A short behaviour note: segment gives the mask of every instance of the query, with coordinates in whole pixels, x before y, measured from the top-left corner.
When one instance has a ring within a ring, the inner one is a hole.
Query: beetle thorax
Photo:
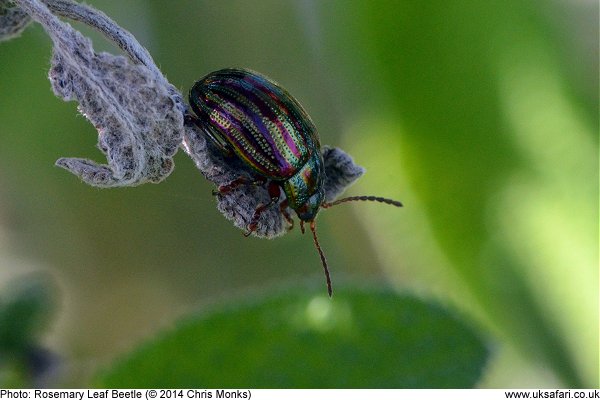
[[[306,164],[299,169],[296,174],[291,177],[287,180],[282,182],[282,187],[288,201],[289,207],[295,210],[301,220],[310,221],[315,217],[324,197],[324,180],[323,161],[319,152],[315,151]]]

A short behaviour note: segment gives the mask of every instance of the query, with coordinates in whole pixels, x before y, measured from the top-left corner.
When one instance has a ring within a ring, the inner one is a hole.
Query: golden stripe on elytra
[[[260,147],[267,153],[271,151],[270,147],[267,141],[260,133],[259,129],[254,122],[250,119],[246,113],[239,109],[234,105],[230,103],[223,103],[221,106],[222,108],[234,117],[244,126],[248,129]]]
[[[264,152],[274,161],[275,157],[272,152],[272,148],[261,133],[259,127],[255,124],[253,120],[247,117],[247,113],[236,108],[232,108],[232,104],[219,96],[215,94],[219,99],[218,103],[223,105],[222,107],[232,111],[232,112],[245,127],[250,131],[257,142]],[[281,135],[278,128],[267,118],[263,117],[255,103],[251,102],[247,98],[242,96],[237,92],[229,88],[220,88],[220,90],[234,98],[236,102],[240,103],[255,114],[261,117],[261,120],[269,130],[270,136],[276,141],[275,135]],[[275,146],[279,152],[279,147],[275,142]],[[225,104],[231,106],[226,108]],[[274,125],[275,129],[272,129]]]
[[[225,117],[217,110],[213,109],[210,115],[211,119],[227,129],[227,130],[239,144],[242,150],[248,155],[254,158],[256,164],[263,166],[267,171],[272,172],[276,171],[277,167],[272,162],[256,151],[254,147],[240,131],[231,124],[229,120]]]
[[[260,91],[254,91],[253,93],[257,95],[266,107],[268,107],[290,134],[296,130],[291,121],[290,116],[284,113],[278,112],[279,110],[271,105],[272,98]],[[287,159],[292,159],[298,162],[303,161],[295,154],[294,154],[287,144],[280,129],[276,127],[276,130],[270,130],[271,136],[275,143],[276,148],[280,153],[285,155]],[[267,118],[263,117],[255,103],[251,101],[240,93],[231,88],[220,88],[223,92],[227,93],[233,97],[238,101],[249,108],[258,115],[260,115],[263,121],[269,121]],[[300,154],[306,154],[307,150],[305,144],[298,140],[294,135],[290,135]]]
[[[223,103],[222,108],[230,114],[249,130],[253,137],[266,155],[267,157],[256,151],[253,144],[249,141],[247,137],[236,130],[236,138],[239,142],[243,141],[242,149],[251,154],[255,160],[267,170],[273,172],[277,170],[277,166],[272,161],[274,158],[272,151],[268,143],[258,130],[258,129],[252,120],[248,118],[247,114],[240,110],[230,103]]]
[[[296,131],[290,116],[288,114],[280,112],[282,109],[285,110],[289,107],[278,107],[276,108],[271,105],[272,100],[269,95],[260,91],[256,91],[257,95],[270,110],[276,115],[278,119],[289,133],[291,138],[300,154],[306,154],[307,150],[305,144],[301,141],[302,137],[297,137],[291,133]],[[302,161],[291,150],[287,144],[283,135],[278,128],[278,136],[274,139],[278,145],[277,146],[281,153],[285,153],[297,161]]]

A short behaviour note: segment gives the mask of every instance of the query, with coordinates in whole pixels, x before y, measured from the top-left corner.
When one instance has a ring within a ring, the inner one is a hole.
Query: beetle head
[[[295,210],[300,220],[308,222],[314,220],[320,208],[323,201],[324,194],[322,190],[318,190],[307,199],[306,202],[299,207]]]

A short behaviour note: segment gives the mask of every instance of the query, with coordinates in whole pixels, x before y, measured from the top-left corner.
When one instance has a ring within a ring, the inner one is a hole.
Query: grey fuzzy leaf
[[[30,16],[24,11],[18,7],[10,0],[0,0],[0,42],[9,40],[17,36],[28,26],[31,21]]]
[[[72,30],[67,47],[55,47],[49,77],[55,94],[65,100],[78,100],[80,112],[88,118],[99,132],[98,148],[107,156],[108,167],[87,160],[61,159],[56,164],[77,175],[88,184],[101,187],[132,186],[150,181],[156,183],[168,176],[173,167],[172,157],[176,152],[182,136],[183,126],[183,117],[167,86],[162,80],[158,80],[146,66],[130,64],[125,57],[94,53],[90,41],[77,32]]]
[[[158,183],[171,173],[174,164],[172,158],[181,142],[183,133],[183,104],[180,95],[157,70],[141,64],[133,64],[124,57],[103,53],[98,54],[94,52],[91,42],[68,24],[58,19],[40,1],[20,0],[21,6],[40,22],[54,42],[53,54],[49,76],[54,93],[66,101],[75,100],[79,102],[79,111],[98,129],[98,146],[108,159],[108,165],[102,165],[90,160],[71,158],[60,158],[56,164],[78,176],[86,183],[99,187],[133,186],[148,182]]]
[[[234,156],[226,157],[206,138],[207,136],[196,127],[188,127],[185,132],[183,143],[186,153],[192,158],[203,175],[217,186],[226,185],[242,176],[252,180],[252,173],[239,158]],[[237,227],[244,230],[250,222],[256,208],[270,200],[266,186],[243,185],[228,193],[217,195],[219,211]],[[365,170],[354,163],[351,157],[340,149],[324,146],[322,151],[325,165],[325,183],[326,201],[331,201],[363,174]],[[280,211],[278,206],[273,206],[260,215],[257,229],[252,235],[259,237],[272,238],[282,235],[287,232],[287,222]],[[294,211],[288,210],[292,216]]]
[[[344,190],[352,184],[366,172],[363,167],[356,165],[350,155],[338,148],[332,148],[324,145],[322,152],[324,161],[325,175],[325,202],[333,202]]]

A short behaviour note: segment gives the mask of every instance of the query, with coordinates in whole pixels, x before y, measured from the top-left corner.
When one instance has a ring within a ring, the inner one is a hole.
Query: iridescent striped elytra
[[[317,239],[315,218],[320,208],[326,208],[348,201],[376,201],[400,207],[400,202],[379,197],[369,196],[348,197],[327,204],[324,199],[324,165],[317,131],[310,117],[296,99],[274,81],[255,72],[243,69],[224,69],[209,74],[195,83],[189,94],[190,105],[196,116],[187,117],[200,128],[224,154],[241,159],[256,174],[253,180],[240,178],[218,188],[219,193],[224,194],[243,184],[266,185],[271,201],[258,207],[247,227],[246,236],[256,230],[261,213],[279,203],[279,209],[291,227],[294,221],[287,211],[288,207],[295,211],[300,221],[301,229],[304,233],[304,222],[309,222],[315,245],[320,256],[327,280],[328,294],[332,294],[331,282],[326,260]],[[279,202],[281,191],[285,194],[285,200]]]

